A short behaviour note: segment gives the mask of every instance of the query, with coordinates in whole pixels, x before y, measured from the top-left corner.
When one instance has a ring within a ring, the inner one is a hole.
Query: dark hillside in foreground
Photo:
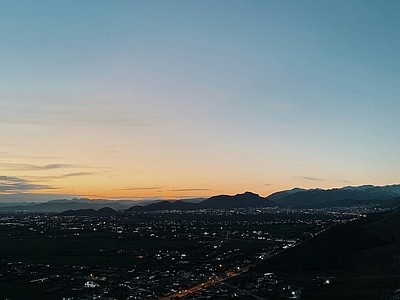
[[[308,286],[305,299],[379,299],[383,296],[389,294],[399,287],[400,277],[400,210],[385,215],[379,214],[360,219],[331,229],[313,238],[294,248],[288,250],[266,261],[262,268],[266,271],[290,275],[300,280],[303,285]],[[323,277],[335,276],[336,280],[333,284],[316,287],[312,283],[312,279],[318,276]]]
[[[297,208],[318,208],[341,207],[362,206],[371,205],[375,205],[380,207],[381,208],[393,208],[400,207],[400,197],[396,197],[394,198],[382,200],[377,199],[369,200],[360,200],[348,199],[332,201],[328,202],[324,202],[311,205],[300,206]]]

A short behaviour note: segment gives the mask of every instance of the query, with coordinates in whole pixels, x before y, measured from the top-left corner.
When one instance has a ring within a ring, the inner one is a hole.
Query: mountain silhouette
[[[91,209],[96,210],[106,207],[119,211],[131,212],[136,211],[177,210],[208,209],[225,209],[255,207],[305,207],[316,208],[340,206],[367,205],[366,204],[378,203],[386,207],[397,207],[399,204],[395,198],[400,196],[400,184],[395,185],[379,186],[367,185],[356,187],[347,187],[330,189],[326,190],[322,189],[309,189],[309,190],[298,188],[276,192],[265,198],[251,192],[233,195],[217,195],[204,200],[200,198],[179,200],[156,200],[146,201],[91,199],[75,198],[71,200],[64,199],[56,200],[52,200],[42,203],[24,203],[0,205],[0,211],[55,212],[61,212],[69,210]]]
[[[141,211],[145,210],[146,211],[167,210],[184,210],[197,209],[198,207],[198,203],[194,203],[181,201],[179,200],[173,201],[163,200],[165,201],[161,201],[154,203],[149,204],[145,206],[141,206],[135,205],[125,211]]]
[[[276,206],[276,203],[251,192],[245,192],[245,193],[232,196],[228,195],[222,195],[214,196],[210,198],[199,203],[199,208],[203,208],[226,209],[236,208],[257,207],[267,207]]]
[[[400,185],[395,185],[379,186],[367,185],[356,187],[349,187],[337,188],[325,190],[321,189],[299,190],[294,190],[279,192],[271,195],[266,199],[274,200],[278,205],[285,206],[312,206],[316,204],[341,200],[384,200],[400,196]]]
[[[112,216],[120,214],[121,213],[109,207],[105,207],[98,210],[90,209],[88,209],[68,210],[59,214],[61,216],[80,216],[99,217]]]

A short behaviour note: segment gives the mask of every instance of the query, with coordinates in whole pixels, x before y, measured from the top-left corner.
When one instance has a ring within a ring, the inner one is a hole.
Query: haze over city
[[[0,4],[0,137],[0,195],[25,194],[38,198],[79,197],[121,199],[205,197],[218,194],[236,194],[247,190],[266,196],[276,191],[295,187],[310,188],[327,188],[368,184],[383,185],[398,183],[400,164],[399,147],[400,76],[399,59],[400,1],[67,1],[7,1]]]

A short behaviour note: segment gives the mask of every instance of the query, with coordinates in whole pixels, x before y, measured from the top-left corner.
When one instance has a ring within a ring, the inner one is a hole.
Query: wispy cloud
[[[202,188],[187,188],[183,189],[173,189],[168,191],[179,192],[195,191],[207,191],[210,189]]]
[[[0,167],[1,167],[6,170],[13,171],[37,171],[48,170],[66,168],[70,168],[77,167],[76,165],[68,164],[56,164],[38,165],[28,164],[8,163],[0,163]]]
[[[163,188],[161,187],[128,187],[130,188],[126,188],[116,189],[119,190],[135,191],[146,190],[160,190]]]
[[[45,176],[39,177],[37,178],[46,179],[60,179],[72,177],[83,176],[96,174],[93,172],[76,172],[74,173],[70,173],[62,175],[54,176]]]
[[[54,189],[54,188],[48,185],[46,185],[36,184],[24,179],[12,176],[0,176],[0,193],[23,193],[28,191],[43,190]]]
[[[304,176],[295,176],[296,178],[300,178],[305,180],[314,181],[324,181],[324,179],[312,177]]]
[[[57,178],[65,178],[72,177],[81,176],[92,175],[95,173],[91,172],[77,172],[73,173],[70,173],[58,176]]]
[[[264,186],[271,186],[273,184],[269,183],[263,183]]]

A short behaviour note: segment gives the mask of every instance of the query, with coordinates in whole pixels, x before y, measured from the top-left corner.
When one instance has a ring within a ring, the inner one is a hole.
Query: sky
[[[249,191],[265,196],[277,191],[296,187],[311,188],[328,188],[368,184],[381,185],[399,183],[400,167],[400,17],[400,1],[306,1],[233,1],[15,1],[0,2],[0,195],[26,194],[37,198],[78,197],[124,199],[205,197],[218,194],[234,194]]]

